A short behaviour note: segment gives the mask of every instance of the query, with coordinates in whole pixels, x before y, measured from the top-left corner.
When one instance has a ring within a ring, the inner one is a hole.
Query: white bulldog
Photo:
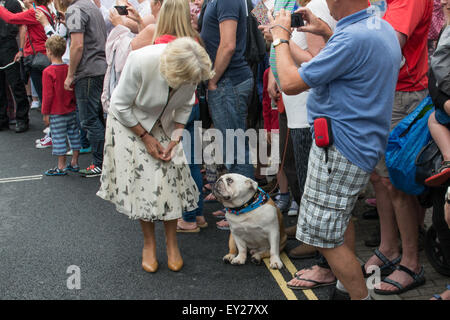
[[[247,251],[249,248],[253,263],[259,264],[263,258],[270,257],[270,267],[274,269],[281,269],[283,265],[279,255],[286,245],[287,239],[284,229],[281,213],[271,198],[263,204],[247,212],[249,206],[257,201],[260,194],[257,183],[251,179],[239,174],[225,174],[219,178],[215,184],[213,192],[216,197],[226,208],[232,210],[226,210],[226,218],[230,225],[229,253],[223,257],[224,262],[229,262],[234,265],[241,265],[245,264],[247,257]]]

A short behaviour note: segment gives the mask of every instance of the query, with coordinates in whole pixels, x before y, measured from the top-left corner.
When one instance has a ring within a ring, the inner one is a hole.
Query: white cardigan
[[[126,127],[131,127],[141,124],[144,129],[150,132],[159,118],[164,131],[170,138],[174,129],[174,122],[186,124],[190,116],[195,99],[195,92],[196,86],[191,84],[182,86],[174,92],[169,101],[169,88],[167,82],[162,76],[159,69],[160,65],[160,56],[168,44],[159,44],[157,45],[150,45],[132,52],[129,55],[118,84],[112,95],[109,112],[122,124]]]

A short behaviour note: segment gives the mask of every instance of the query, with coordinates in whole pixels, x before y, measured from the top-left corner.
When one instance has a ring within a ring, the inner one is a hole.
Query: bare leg
[[[440,150],[443,156],[444,161],[450,161],[450,131],[444,126],[437,122],[434,111],[429,118],[428,124],[430,132],[433,138]]]
[[[387,178],[383,178],[383,182],[388,189],[392,202],[398,227],[400,232],[402,243],[402,259],[400,264],[408,268],[417,274],[420,270],[418,251],[418,212],[417,203],[414,197],[406,194],[396,189],[392,186]],[[396,270],[387,278],[398,282],[404,286],[409,285],[413,280],[409,275],[402,271]],[[383,282],[376,286],[377,289],[386,290],[398,290],[395,286]]]
[[[382,254],[386,256],[389,260],[393,260],[399,256],[398,239],[398,231],[393,204],[389,195],[389,191],[383,182],[381,177],[374,172],[371,177],[371,181],[373,185],[377,201],[377,208],[379,215],[381,239],[379,250]],[[366,268],[371,265],[382,266],[382,261],[377,256],[373,255],[365,264]]]
[[[66,164],[66,156],[64,155],[62,156],[58,156],[58,167],[61,171],[62,170],[65,168]]]
[[[156,257],[156,244],[154,230],[154,223],[140,220],[141,227],[143,232],[144,240],[144,245],[142,257],[142,266],[145,271],[150,272],[156,272],[158,268],[158,263]]]
[[[177,232],[176,234],[177,226],[177,219],[173,219],[175,220],[164,221],[165,232],[166,238],[166,247],[168,259],[168,266],[170,270],[175,271],[179,271],[183,266],[183,260],[180,253],[177,240]]]
[[[344,245],[331,249],[319,249],[327,260],[333,272],[349,293],[352,300],[362,300],[368,296],[368,291],[365,283],[360,265],[353,251],[344,244]]]
[[[74,168],[74,166],[78,166],[79,152],[79,150],[75,150],[74,149],[73,154],[71,161],[71,164]]]

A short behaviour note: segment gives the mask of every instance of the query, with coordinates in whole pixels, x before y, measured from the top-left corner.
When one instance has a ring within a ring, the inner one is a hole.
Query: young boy
[[[76,105],[74,91],[69,91],[64,89],[64,82],[67,76],[69,66],[63,63],[62,57],[66,49],[66,42],[64,38],[55,35],[49,38],[46,42],[46,47],[47,55],[52,64],[44,70],[42,78],[43,88],[42,114],[44,122],[48,127],[49,124],[52,134],[53,150],[52,154],[58,156],[58,163],[57,167],[48,170],[44,173],[49,176],[66,175],[67,171],[78,172],[79,168],[78,163],[79,151],[81,147],[79,129],[76,118]],[[68,137],[73,153],[71,163],[66,165],[66,155],[67,150],[66,137]]]

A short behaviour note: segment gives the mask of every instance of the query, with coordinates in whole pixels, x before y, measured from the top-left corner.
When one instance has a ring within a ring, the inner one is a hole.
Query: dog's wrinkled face
[[[225,174],[220,177],[215,184],[213,192],[219,202],[220,202],[227,208],[235,208],[239,207],[243,205],[250,200],[255,193],[257,189],[258,185],[255,181],[244,176],[239,174]]]

